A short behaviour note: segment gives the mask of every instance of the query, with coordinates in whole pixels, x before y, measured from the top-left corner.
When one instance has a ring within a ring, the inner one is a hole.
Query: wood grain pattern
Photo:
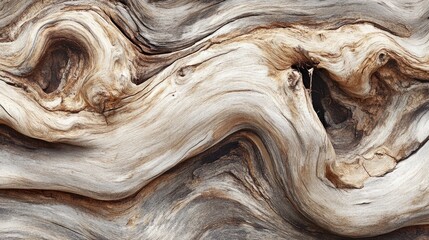
[[[5,1],[0,2],[0,234],[3,239],[333,239],[372,237],[378,239],[427,238],[429,219],[429,144],[429,34],[429,2],[424,0],[390,1],[250,1],[238,0],[215,1],[170,0],[164,1]]]

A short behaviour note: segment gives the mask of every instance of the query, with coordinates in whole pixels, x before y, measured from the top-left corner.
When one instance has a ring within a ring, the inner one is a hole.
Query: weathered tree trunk
[[[173,1],[6,1],[0,3],[0,238],[51,239],[312,239],[329,239],[383,235],[386,239],[408,236],[427,236],[429,223],[429,50],[429,1],[376,1],[270,1],[248,0],[202,1],[181,0]]]

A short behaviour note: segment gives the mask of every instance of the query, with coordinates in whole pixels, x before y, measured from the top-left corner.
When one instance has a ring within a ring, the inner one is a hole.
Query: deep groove
[[[310,91],[312,102],[313,108],[317,115],[319,119],[325,128],[330,127],[325,118],[325,110],[321,101],[329,96],[328,88],[326,84],[320,77],[316,69],[315,68],[311,78],[309,70],[311,69],[311,67],[299,65],[292,67],[297,70],[301,73],[304,86]]]
[[[61,146],[63,144],[56,143],[52,143],[48,142],[38,139],[32,138],[20,133],[12,128],[6,125],[2,124],[0,124],[0,146],[3,147],[7,146],[14,147],[19,147],[33,150],[41,148],[57,148]]]

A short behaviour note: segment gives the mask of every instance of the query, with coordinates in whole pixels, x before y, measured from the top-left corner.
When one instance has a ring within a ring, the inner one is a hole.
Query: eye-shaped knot
[[[381,51],[378,55],[377,60],[380,65],[382,65],[386,64],[389,59],[389,58],[388,54],[384,51]]]
[[[54,92],[57,90],[62,90],[66,85],[76,81],[81,74],[83,69],[88,65],[84,63],[89,61],[87,54],[80,44],[70,39],[65,39],[63,38],[59,39],[54,37],[47,42],[43,55],[39,58],[36,66],[29,74],[28,80],[35,83],[46,93],[49,94]]]
[[[176,81],[175,79],[176,84],[180,85],[184,84],[188,81],[190,76],[189,75],[193,73],[195,70],[196,66],[194,65],[189,65],[181,68],[177,71],[177,76]]]

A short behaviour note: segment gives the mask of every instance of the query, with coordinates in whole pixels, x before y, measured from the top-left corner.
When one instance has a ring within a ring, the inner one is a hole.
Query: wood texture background
[[[1,0],[0,6],[0,239],[337,239],[370,237],[374,239],[429,239],[429,80],[429,0],[310,1],[280,0],[267,1],[253,0],[193,1],[189,0],[141,1],[53,1]]]

